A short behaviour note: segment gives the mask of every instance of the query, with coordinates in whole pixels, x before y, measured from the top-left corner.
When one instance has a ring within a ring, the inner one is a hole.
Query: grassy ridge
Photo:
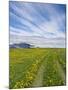
[[[10,49],[10,66],[9,64],[10,74],[9,72],[10,76],[9,79],[10,83],[9,87],[12,88],[21,88],[41,86],[50,86],[61,85],[65,85],[65,76],[66,68],[66,64],[65,49],[59,48],[60,49],[56,48],[57,49],[53,48],[52,49],[48,48],[46,49],[42,48],[32,48],[30,49]]]

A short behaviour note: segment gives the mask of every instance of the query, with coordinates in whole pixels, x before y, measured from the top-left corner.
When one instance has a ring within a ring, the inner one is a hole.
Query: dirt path
[[[32,86],[35,87],[41,87],[43,83],[42,80],[43,82],[43,75],[44,69],[44,65],[42,64],[41,66],[35,79]]]
[[[42,87],[43,85],[43,77],[45,69],[45,68],[47,65],[47,57],[45,61],[45,59],[42,60],[44,60],[41,65],[39,69],[36,77],[32,85],[32,87]],[[45,58],[45,57],[44,56],[44,58]]]

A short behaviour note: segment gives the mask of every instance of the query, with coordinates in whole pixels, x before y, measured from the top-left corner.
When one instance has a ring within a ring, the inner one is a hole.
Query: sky
[[[66,37],[65,38],[66,28],[65,30],[66,24],[66,20],[65,22],[66,16],[66,6],[63,4],[55,4],[39,3],[33,3],[18,1],[10,1],[9,4],[9,21],[10,37],[10,44],[25,42],[28,43],[36,45],[34,46],[45,47],[65,47],[65,39]]]

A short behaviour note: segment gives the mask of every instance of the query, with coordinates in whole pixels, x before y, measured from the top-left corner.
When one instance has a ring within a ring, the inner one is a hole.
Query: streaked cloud
[[[15,1],[10,1],[10,5],[9,9],[10,13],[9,12],[10,16],[9,14],[10,18],[10,43],[15,43],[19,42],[18,43],[26,41],[27,42],[35,44],[37,46],[47,47],[48,44],[50,48],[50,46],[53,47],[65,47],[65,34],[66,32],[65,27],[66,9],[65,11],[66,7],[66,6],[62,4],[50,4],[34,3],[29,3],[18,1],[19,2]],[[27,36],[25,37],[29,36],[29,39],[28,41],[26,38],[23,37]],[[37,35],[37,37],[34,41],[34,36],[35,38]],[[15,35],[14,40],[12,36],[14,35],[14,37]],[[33,37],[33,39],[31,38],[30,37]],[[19,37],[18,38],[18,39],[15,38]],[[42,41],[41,39],[42,37]],[[60,38],[60,42],[59,40]],[[38,38],[40,39],[37,39]],[[38,42],[40,43],[37,43]]]

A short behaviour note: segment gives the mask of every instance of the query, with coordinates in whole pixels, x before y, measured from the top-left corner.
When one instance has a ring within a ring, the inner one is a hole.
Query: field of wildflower
[[[9,88],[12,88],[10,89],[15,88],[13,89],[19,88],[23,88],[38,87],[56,86],[61,86],[66,84],[66,50],[63,48],[30,48],[26,49],[22,48],[18,49],[20,48],[11,48],[10,50],[10,54],[9,59],[10,57],[9,64]]]

